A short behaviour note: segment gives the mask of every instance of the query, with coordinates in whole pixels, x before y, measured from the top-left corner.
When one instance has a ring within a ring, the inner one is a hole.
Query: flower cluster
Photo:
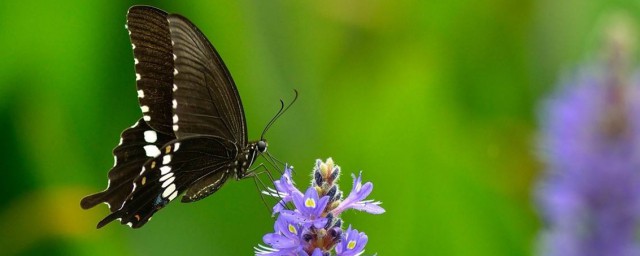
[[[640,81],[624,72],[624,63],[616,59],[621,55],[614,55],[607,65],[598,65],[583,69],[575,76],[570,77],[562,88],[546,101],[542,114],[543,131],[541,139],[547,170],[536,189],[536,199],[546,225],[540,236],[539,254],[568,256],[589,255],[640,255],[640,243],[638,239],[638,226],[640,222],[640,150]]]
[[[273,215],[278,214],[273,233],[266,234],[262,239],[269,247],[261,245],[255,249],[256,255],[310,255],[314,256],[329,255],[334,249],[336,255],[344,256],[361,255],[368,240],[365,234],[349,226],[345,232],[343,228],[343,222],[338,216],[347,209],[354,209],[374,214],[384,213],[384,209],[379,206],[381,202],[365,199],[371,192],[374,185],[370,182],[363,184],[361,174],[357,176],[353,175],[353,188],[347,197],[343,199],[343,194],[337,184],[340,174],[340,167],[334,164],[330,157],[326,162],[316,160],[311,186],[303,193],[295,187],[291,177],[292,167],[287,166],[282,177],[274,182],[275,188],[263,193],[279,198],[280,200],[273,208]]]

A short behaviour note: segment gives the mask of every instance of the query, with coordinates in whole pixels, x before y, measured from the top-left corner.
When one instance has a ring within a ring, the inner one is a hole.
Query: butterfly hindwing
[[[120,219],[121,224],[129,224],[134,228],[140,227],[146,223],[153,214],[167,205],[194,183],[209,177],[216,177],[219,181],[210,181],[214,184],[222,184],[231,173],[230,167],[237,151],[234,144],[220,137],[208,136],[192,136],[171,141],[160,148],[160,154],[145,163],[141,173],[133,181],[133,191],[126,200],[122,208],[114,212],[101,221],[98,225],[99,228],[116,219]]]
[[[214,193],[221,188],[229,177],[233,175],[230,168],[226,168],[228,171],[223,171],[213,172],[206,176],[194,182],[188,189],[185,193],[181,200],[181,201],[186,203],[190,202],[194,202],[204,198]]]
[[[133,181],[139,174],[144,163],[151,158],[160,153],[158,148],[174,138],[170,136],[157,132],[151,128],[142,120],[138,120],[133,126],[124,130],[121,135],[121,143],[113,150],[114,160],[114,167],[108,172],[109,184],[106,190],[86,197],[82,199],[81,204],[82,208],[86,209],[91,208],[100,203],[107,203],[112,212],[118,210],[132,190],[133,186]]]
[[[155,130],[166,134],[173,135],[172,126],[172,91],[174,66],[173,59],[173,53],[167,13],[158,9],[147,6],[135,6],[130,8],[127,14],[127,27],[132,45],[136,74],[137,95],[144,120]]]
[[[229,138],[239,145],[246,145],[247,139],[245,118],[244,113],[238,92],[231,76],[222,60],[212,45],[197,27],[184,17],[176,14],[170,14],[168,18],[170,31],[173,44],[173,51],[176,57],[174,61],[175,68],[174,75],[173,130],[178,137],[187,136],[195,134],[214,135]]]

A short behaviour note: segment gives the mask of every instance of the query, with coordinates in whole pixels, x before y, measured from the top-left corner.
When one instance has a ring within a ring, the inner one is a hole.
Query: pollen
[[[347,243],[347,248],[350,249],[350,250],[355,248],[356,246],[356,241],[354,240],[350,240],[348,244]]]
[[[295,227],[291,224],[289,224],[288,227],[289,231],[294,234],[297,235],[297,231]]]
[[[309,208],[314,208],[316,207],[316,203],[314,199],[310,198],[309,198],[305,200],[305,206]]]

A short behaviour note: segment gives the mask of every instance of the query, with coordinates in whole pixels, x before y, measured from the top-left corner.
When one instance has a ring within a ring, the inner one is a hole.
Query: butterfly
[[[137,96],[143,116],[132,126],[122,132],[119,145],[113,150],[115,164],[108,174],[109,183],[106,190],[81,199],[81,208],[88,209],[105,202],[112,212],[97,224],[98,229],[115,220],[134,228],[140,228],[151,219],[152,215],[182,194],[181,202],[194,202],[213,194],[230,178],[242,179],[255,174],[250,169],[255,159],[267,150],[266,139],[248,142],[245,115],[239,94],[232,78],[221,58],[204,34],[188,19],[178,14],[170,14],[151,6],[133,6],[128,10],[126,26],[132,43],[136,75]]]

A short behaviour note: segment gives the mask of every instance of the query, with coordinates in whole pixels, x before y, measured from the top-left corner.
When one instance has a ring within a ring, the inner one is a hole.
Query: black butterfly
[[[252,174],[248,170],[258,155],[267,150],[267,142],[263,139],[248,143],[245,117],[238,91],[224,63],[212,45],[197,27],[181,15],[168,13],[150,6],[132,6],[127,13],[127,25],[133,49],[138,97],[143,117],[122,133],[120,144],[113,150],[115,165],[109,172],[109,184],[106,190],[83,198],[81,202],[82,208],[87,209],[103,202],[109,205],[111,213],[97,224],[98,229],[116,219],[136,229],[143,226],[153,214],[184,192],[181,202],[195,202],[215,192],[230,178],[241,179]]]

